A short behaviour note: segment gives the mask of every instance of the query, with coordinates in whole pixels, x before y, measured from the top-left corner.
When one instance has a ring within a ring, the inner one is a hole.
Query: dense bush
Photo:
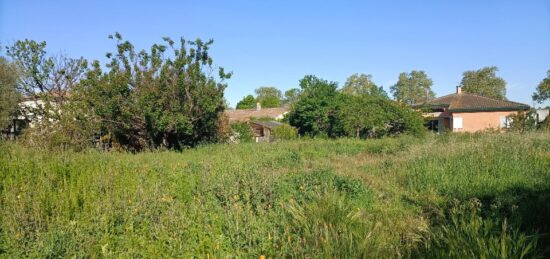
[[[61,55],[57,57],[49,56],[46,51],[46,43],[29,40],[19,41],[6,49],[20,75],[16,79],[19,92],[28,99],[34,101],[35,105],[26,107],[22,114],[28,117],[35,127],[28,142],[52,146],[85,148],[90,146],[94,137],[107,137],[109,143],[122,149],[134,151],[159,148],[181,149],[196,146],[200,144],[224,141],[226,137],[221,121],[225,107],[224,91],[226,87],[224,80],[229,79],[232,73],[226,73],[222,67],[214,67],[210,51],[213,41],[204,42],[199,39],[190,42],[180,38],[179,45],[169,38],[163,38],[165,44],[153,44],[149,51],[144,50],[138,51],[129,41],[125,41],[117,32],[112,38],[116,41],[115,53],[107,53],[108,63],[104,65],[95,60],[89,68],[86,59],[72,59]],[[2,72],[0,80],[9,79]],[[0,99],[0,107],[4,103]],[[5,125],[1,122],[0,129]]]
[[[275,128],[274,127],[273,134],[276,140],[290,140],[297,139],[298,137],[298,133],[297,129],[287,124],[284,124],[280,126]]]
[[[231,128],[233,137],[235,142],[250,142],[254,141],[254,136],[253,131],[251,127],[248,123],[244,122],[237,122],[231,124]]]
[[[367,95],[343,95],[342,101],[339,105],[339,112],[335,120],[335,124],[340,124],[343,131],[343,135],[351,137],[372,138],[402,134],[407,133],[414,135],[422,135],[425,131],[421,115],[410,108],[399,104],[384,97]]]
[[[0,130],[6,129],[11,122],[11,120],[16,113],[18,109],[19,94],[16,90],[17,76],[17,69],[14,64],[11,63],[3,57],[0,57]],[[1,141],[1,135],[0,138]]]
[[[289,124],[297,128],[300,134],[309,136],[324,135],[335,137],[339,135],[333,130],[334,123],[331,123],[337,110],[338,97],[337,86],[337,82],[331,82],[309,75],[300,80],[301,92],[297,100],[293,105],[291,110],[287,115],[287,119]]]
[[[536,114],[534,110],[529,110],[531,111],[519,112],[518,112],[509,116],[508,115],[508,120],[510,120],[509,126],[510,126],[509,130],[517,132],[522,133],[535,130],[537,127],[536,118]]]
[[[206,71],[213,68],[213,61],[208,52],[213,41],[203,42],[201,40],[191,41],[180,40],[179,46],[169,38],[164,38],[165,44],[154,44],[149,52],[143,50],[137,53],[132,44],[125,40],[117,33],[115,36],[117,51],[115,55],[109,54],[108,72],[103,72],[98,62],[94,62],[93,67],[79,88],[88,104],[93,115],[100,119],[102,130],[112,135],[113,141],[130,150],[161,147],[179,149],[204,143],[218,142],[219,122],[226,105],[223,96],[226,85],[223,81],[232,75],[225,73],[223,68],[219,68],[217,78]],[[172,50],[171,55],[165,53],[168,49]]]
[[[423,135],[425,131],[421,114],[413,110],[409,107],[390,100],[387,96],[376,91],[372,94],[368,91],[350,91],[338,92],[336,83],[323,80],[313,76],[307,76],[299,82],[302,90],[298,99],[293,105],[291,110],[286,118],[291,125],[298,128],[300,134],[312,136],[345,137],[370,138],[403,134]]]

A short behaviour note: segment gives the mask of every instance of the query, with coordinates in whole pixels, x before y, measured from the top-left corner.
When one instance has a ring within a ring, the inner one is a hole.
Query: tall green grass
[[[265,144],[211,145],[178,153],[169,151],[144,153],[56,152],[23,148],[15,144],[0,144],[0,257],[250,257],[330,257],[353,258],[378,257],[526,257],[548,256],[550,225],[550,134],[469,134],[433,136],[423,139],[405,137],[374,140],[303,140]]]

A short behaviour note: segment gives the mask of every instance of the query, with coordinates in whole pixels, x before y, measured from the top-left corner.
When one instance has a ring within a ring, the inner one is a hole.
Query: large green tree
[[[249,95],[248,95],[236,104],[236,109],[251,109],[256,107],[256,98],[253,97],[255,96]]]
[[[128,149],[137,150],[149,147],[155,148],[161,146],[178,149],[203,143],[217,141],[224,108],[224,90],[227,85],[223,82],[232,75],[225,72],[223,68],[218,68],[216,77],[209,72],[214,69],[212,57],[208,54],[213,41],[204,42],[199,39],[192,41],[187,41],[181,38],[178,45],[171,38],[163,38],[164,44],[153,44],[149,51],[142,50],[138,52],[130,42],[123,40],[121,35],[117,33],[113,37],[116,42],[116,52],[106,54],[110,61],[107,65],[107,71],[103,72],[99,62],[95,62],[86,80],[82,82],[82,89],[95,116],[100,118],[104,132],[111,136],[114,142]],[[168,49],[172,53],[165,53]]]
[[[399,74],[398,82],[390,88],[395,100],[411,105],[426,102],[426,101],[435,97],[435,93],[431,89],[433,82],[427,75],[424,71],[418,71],[414,70],[409,73],[404,72]]]
[[[284,92],[284,103],[287,104],[291,104],[295,102],[299,97],[300,93],[300,89],[296,88],[292,88]]]
[[[275,87],[259,87],[259,88],[255,90],[255,92],[257,96],[257,100],[262,106],[263,107],[267,108],[280,107],[282,103],[283,100],[281,91]]]
[[[348,77],[341,91],[346,94],[359,95],[365,95],[363,94],[369,95],[382,96],[387,97],[387,94],[381,86],[377,86],[372,80],[372,75],[360,74],[354,74]]]
[[[24,107],[24,114],[33,114],[36,123],[50,124],[49,122],[59,120],[62,115],[61,111],[69,98],[73,89],[84,76],[87,70],[87,62],[84,58],[73,59],[61,54],[56,56],[49,55],[46,51],[46,42],[38,42],[26,39],[15,42],[14,45],[7,47],[7,53],[12,59],[19,73],[18,82],[18,91],[28,99],[35,101],[36,105],[32,106]],[[39,117],[42,120],[36,121]]]
[[[334,117],[338,106],[339,93],[337,89],[338,86],[336,82],[332,82],[310,75],[309,75],[300,80],[300,85],[301,91],[300,98],[294,103],[293,108],[288,115],[288,120],[290,124],[298,129],[300,134],[304,134],[312,136],[319,135],[334,136],[335,130],[332,123]]]
[[[539,103],[541,103],[545,101],[550,100],[550,70],[548,70],[547,73],[547,77],[542,80],[537,87],[536,92],[532,95],[533,100]]]
[[[506,84],[505,80],[495,74],[499,69],[495,66],[490,67],[485,67],[478,70],[466,71],[463,73],[463,77],[459,87],[462,87],[463,92],[475,94],[491,98],[504,100],[506,95]]]
[[[0,130],[4,129],[10,124],[11,120],[14,116],[18,109],[19,95],[16,89],[18,74],[17,70],[14,64],[13,64],[3,57],[0,57]]]
[[[97,123],[91,118],[85,115],[87,111],[75,91],[79,83],[84,77],[88,69],[86,60],[82,58],[73,59],[62,54],[51,55],[46,52],[46,42],[38,42],[26,39],[15,43],[7,48],[7,53],[11,58],[18,71],[17,89],[28,101],[35,102],[31,105],[21,106],[19,114],[26,116],[32,123],[33,127],[25,129],[29,133],[24,136],[29,139],[28,143],[32,143],[52,148],[81,148],[90,144],[94,133],[97,132]]]
[[[417,112],[413,111],[408,105],[400,105],[396,102],[382,96],[364,95],[345,95],[341,103],[340,103],[337,123],[341,123],[342,132],[345,136],[361,138],[370,138],[407,133],[415,135],[422,135],[425,131],[422,116]]]

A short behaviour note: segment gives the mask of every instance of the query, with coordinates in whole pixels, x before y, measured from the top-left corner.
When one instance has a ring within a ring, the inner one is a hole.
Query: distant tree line
[[[210,51],[213,41],[207,41],[163,38],[162,43],[154,44],[147,50],[136,50],[134,45],[117,33],[108,37],[115,42],[114,52],[105,53],[108,60],[105,64],[80,58],[71,58],[64,55],[51,55],[46,52],[46,43],[25,39],[5,48],[7,56],[0,58],[0,129],[11,127],[14,118],[26,117],[33,125],[26,130],[24,140],[34,144],[46,142],[53,146],[72,147],[86,147],[95,142],[126,150],[140,150],[161,147],[179,149],[210,143],[226,141],[232,130],[224,114],[227,104],[223,94],[231,74],[214,64]],[[285,120],[298,129],[299,135],[335,137],[341,136],[368,138],[406,133],[422,134],[422,117],[409,105],[423,103],[435,97],[432,87],[433,82],[424,71],[413,70],[409,73],[401,73],[396,84],[390,87],[393,101],[382,87],[375,84],[369,74],[352,74],[340,89],[337,83],[309,75],[300,80],[298,88],[292,88],[284,92],[272,86],[258,87],[254,95],[248,95],[238,102],[236,109],[254,109],[259,102],[263,108],[289,106],[290,111]],[[460,85],[464,92],[505,100],[506,82],[496,75],[497,67],[486,67],[481,69],[464,72]],[[532,99],[540,103],[550,100],[550,70],[537,88]],[[20,105],[23,100],[28,105]]]
[[[398,80],[390,89],[393,99],[399,102],[411,105],[424,103],[436,97],[432,89],[433,82],[424,71],[418,70],[414,70],[408,73],[404,72],[399,74]],[[496,99],[506,100],[506,81],[502,78],[496,75],[498,68],[494,66],[473,70],[465,71],[459,85],[464,93],[469,93]],[[252,109],[256,107],[256,103],[260,103],[264,107],[268,108],[291,104],[297,99],[303,89],[296,88],[292,88],[286,91],[283,96],[282,91],[271,85],[270,87],[261,87],[255,90],[256,96],[250,95],[245,96],[242,100],[237,103],[236,109]],[[372,75],[366,74],[354,74],[347,78],[345,85],[339,90],[343,93],[350,94],[364,94],[382,96],[388,96],[382,86],[377,86],[372,80]],[[550,91],[548,85],[548,79],[544,79],[539,85],[536,92],[533,95],[533,100],[541,103],[550,99]]]
[[[263,86],[255,89],[256,98],[252,95],[247,95],[240,101],[236,104],[236,109],[251,109],[255,108],[258,103],[264,108],[271,108],[278,107],[292,103],[295,100],[299,93],[299,89],[295,88],[290,89],[284,92],[284,96],[281,91],[275,87],[269,86]]]

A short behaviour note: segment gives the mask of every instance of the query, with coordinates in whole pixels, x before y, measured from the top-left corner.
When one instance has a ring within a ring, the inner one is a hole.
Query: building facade
[[[510,116],[518,112],[524,112],[528,110],[529,106],[525,104],[504,100],[499,100],[468,93],[463,93],[458,86],[456,93],[437,98],[416,106],[424,111],[424,116],[428,121],[428,126],[432,131],[439,132],[449,131],[456,132],[473,132],[491,129],[504,129],[509,127],[510,123]]]

